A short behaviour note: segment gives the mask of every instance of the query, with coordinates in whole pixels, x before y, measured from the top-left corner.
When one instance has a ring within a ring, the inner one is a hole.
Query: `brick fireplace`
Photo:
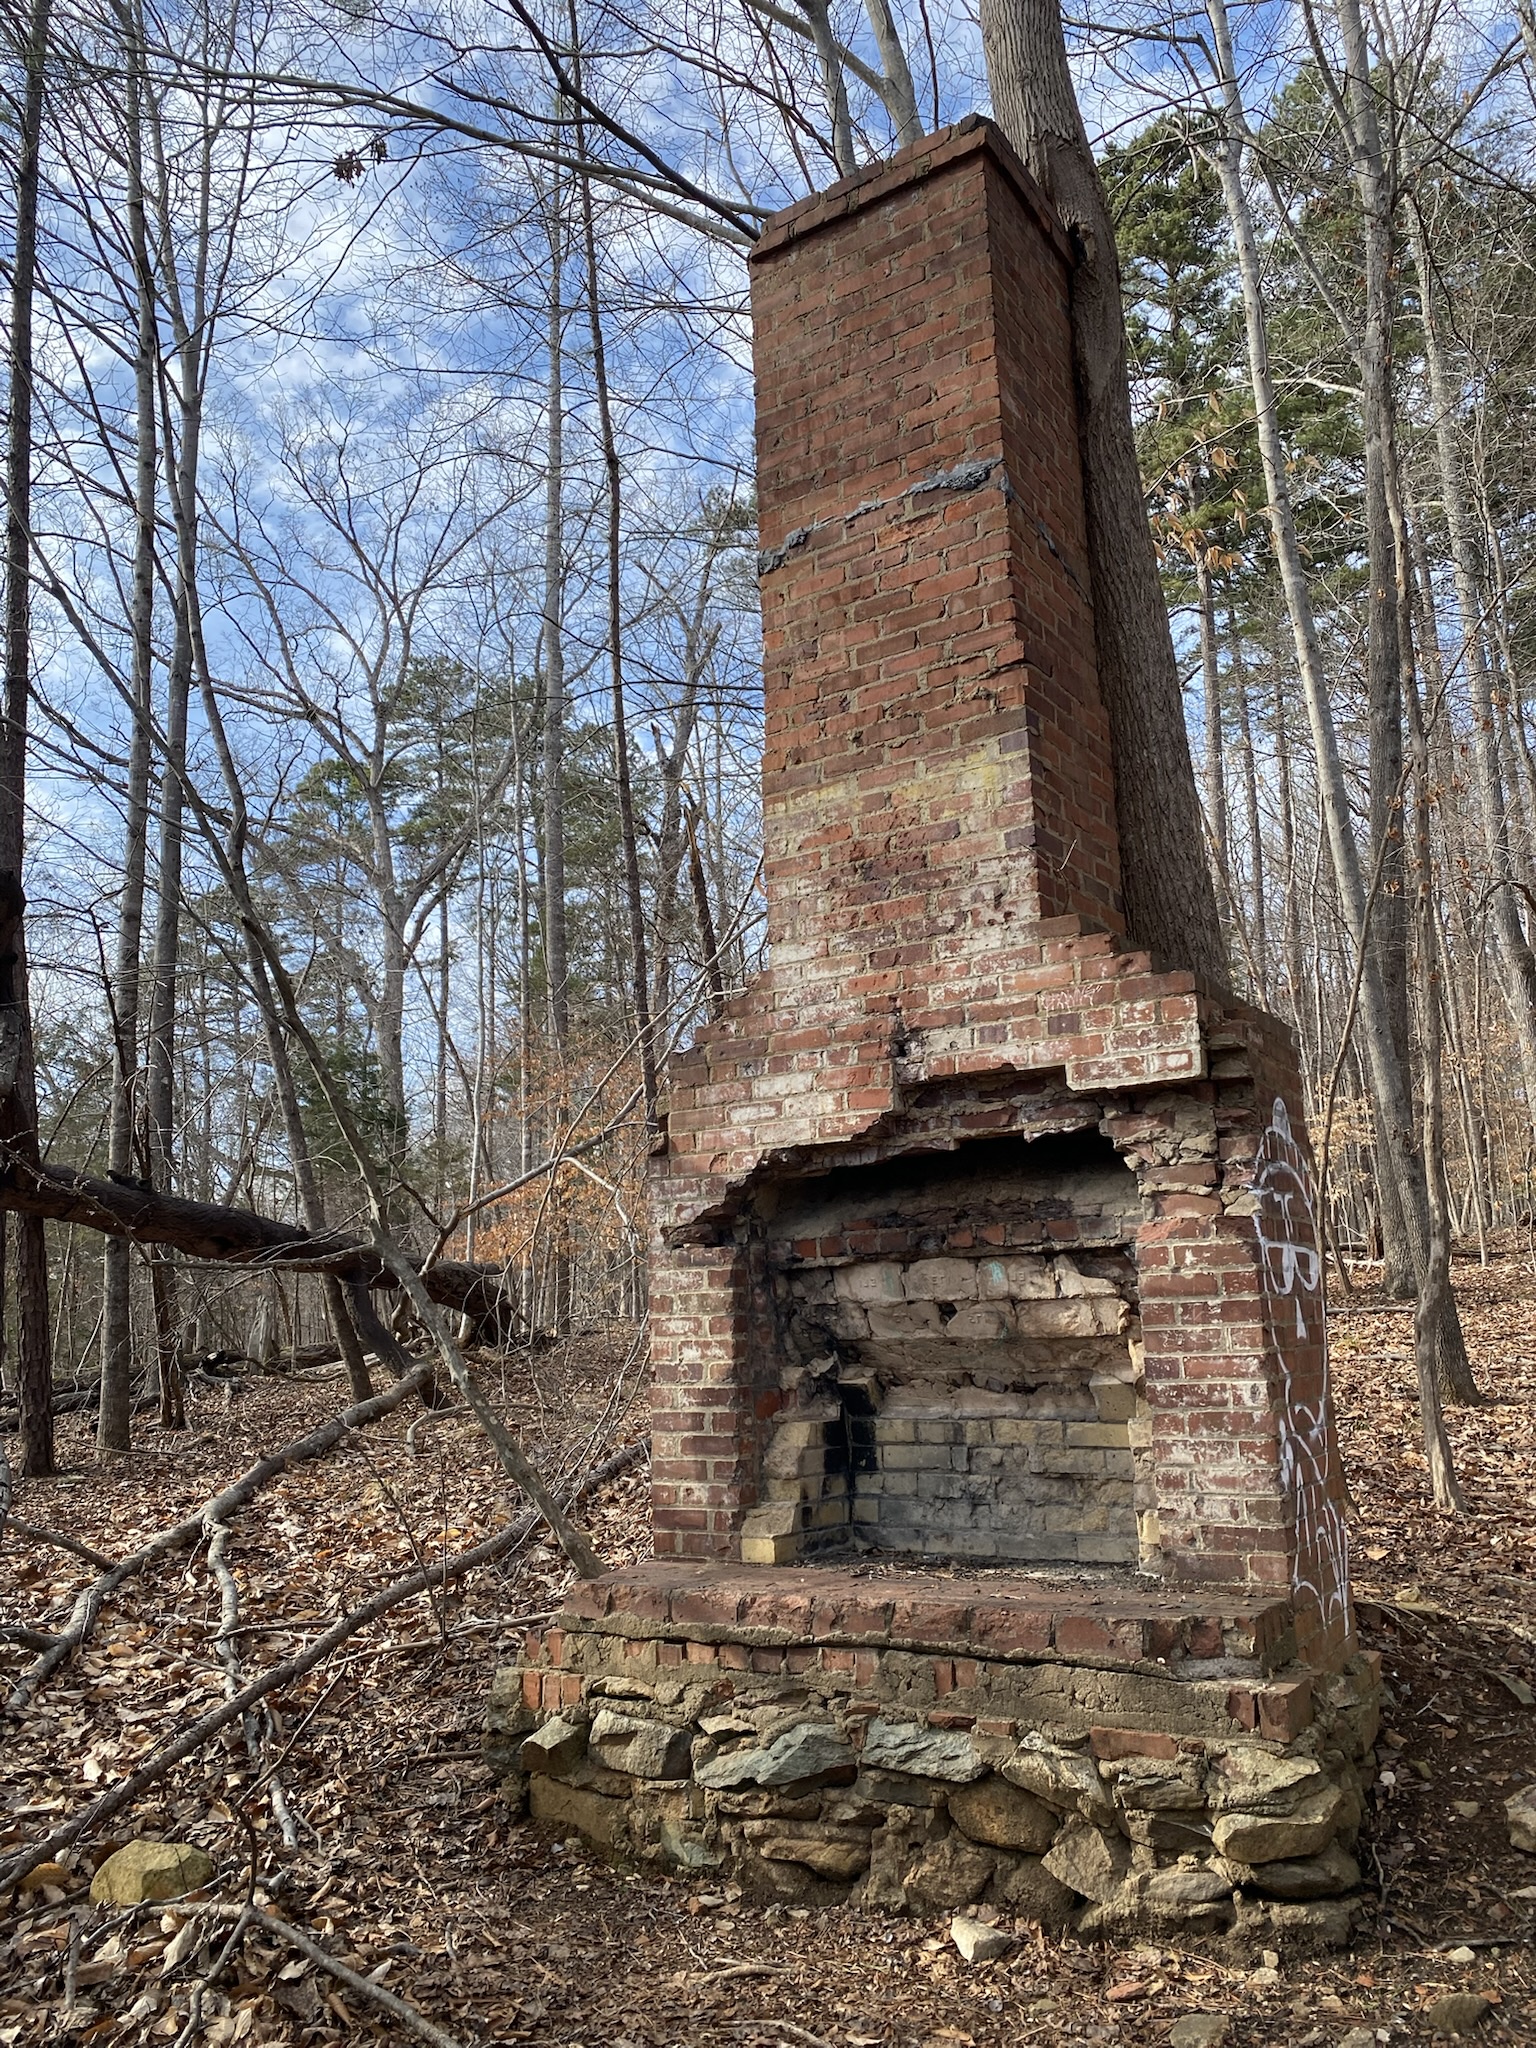
[[[1283,1028],[1124,938],[1109,731],[1097,690],[1069,330],[1069,251],[1050,209],[994,129],[973,119],[776,217],[752,255],[765,686],[764,826],[769,965],[669,1068],[664,1135],[653,1164],[653,1565],[575,1590],[563,1617],[497,1685],[495,1740],[537,1815],[684,1868],[734,1867],[761,1889],[910,1910],[988,1902],[1089,1930],[1166,1922],[1340,1931],[1375,1674],[1354,1648],[1300,1084]]]

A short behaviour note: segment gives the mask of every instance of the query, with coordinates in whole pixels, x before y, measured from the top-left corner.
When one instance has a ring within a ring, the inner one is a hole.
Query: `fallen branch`
[[[232,1698],[240,1689],[242,1673],[235,1638],[239,1634],[240,1607],[238,1586],[225,1555],[231,1532],[231,1517],[235,1506],[219,1496],[221,1506],[210,1507],[203,1520],[208,1536],[208,1565],[220,1592],[220,1620],[213,1646],[225,1670],[224,1688],[226,1698]],[[295,1852],[299,1846],[297,1832],[275,1764],[266,1774],[269,1799],[286,1848]],[[256,1715],[245,1715],[242,1726],[247,1753],[254,1770],[261,1773],[264,1759],[263,1738],[273,1732],[270,1709],[264,1706],[259,1723]]]
[[[323,1454],[353,1430],[382,1418],[431,1378],[432,1366],[424,1361],[416,1370],[380,1394],[347,1410],[253,1465],[244,1475],[180,1524],[161,1532],[137,1552],[108,1567],[77,1599],[68,1624],[56,1640],[18,1680],[7,1702],[8,1713],[23,1712],[43,1683],[89,1639],[106,1599],[130,1578],[137,1576],[162,1557],[196,1545],[210,1520],[217,1521],[247,1503],[267,1482],[293,1466]]]
[[[30,1541],[64,1550],[100,1570],[111,1571],[115,1561],[67,1534],[24,1522],[11,1515],[7,1518],[6,1527]]]
[[[251,1211],[187,1199],[122,1182],[97,1179],[66,1167],[27,1162],[8,1149],[0,1157],[0,1212],[11,1210],[76,1224],[141,1245],[163,1245],[198,1261],[259,1267],[263,1270],[315,1271],[372,1288],[394,1289],[400,1285],[398,1276],[374,1250],[339,1231],[310,1232]],[[458,1261],[433,1260],[422,1275],[422,1284],[435,1303],[480,1321],[516,1311],[498,1268]]]
[[[50,1650],[59,1639],[50,1633],[18,1625],[0,1624],[0,1641],[39,1651]]]
[[[344,1641],[391,1608],[431,1588],[443,1586],[521,1546],[545,1518],[535,1510],[467,1550],[390,1584],[342,1617],[307,1648],[266,1671],[217,1708],[208,1711],[150,1757],[134,1773],[32,1847],[15,1853],[0,1866],[0,1896],[10,1891],[36,1864],[53,1859],[134,1801],[172,1767],[194,1753],[225,1727],[239,1720],[258,1701],[308,1675]],[[609,1457],[565,1495],[568,1507],[645,1457],[650,1441],[642,1438]]]
[[[436,2048],[462,2048],[457,2039],[425,2018],[418,2010],[379,1983],[356,1972],[302,1930],[253,1905],[199,1904],[176,1904],[172,1911],[234,1922],[238,1931],[251,1925],[291,1947],[358,1995],[387,2012],[402,2026]]]
[[[99,1406],[100,1396],[99,1383],[93,1383],[87,1387],[56,1396],[52,1404],[51,1413],[56,1418],[71,1414],[90,1413]],[[132,1414],[137,1415],[159,1408],[158,1393],[139,1397],[132,1405]],[[12,1409],[0,1416],[0,1432],[16,1433],[20,1428],[19,1411]]]

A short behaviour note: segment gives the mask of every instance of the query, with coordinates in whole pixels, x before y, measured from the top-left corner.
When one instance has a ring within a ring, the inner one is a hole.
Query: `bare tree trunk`
[[[1522,919],[1511,854],[1508,809],[1503,781],[1482,602],[1482,584],[1454,432],[1455,394],[1442,343],[1434,271],[1429,258],[1423,222],[1415,218],[1410,228],[1435,432],[1441,501],[1444,509],[1461,633],[1461,661],[1471,700],[1471,748],[1491,897],[1491,908],[1504,960],[1506,993],[1524,1074],[1527,1102],[1536,1103],[1536,959]]]
[[[919,141],[923,132],[911,74],[902,40],[894,20],[888,0],[864,0],[865,8],[879,55],[885,81],[881,97],[891,117],[899,147],[905,148]]]
[[[136,45],[125,52],[125,137],[127,164],[127,219],[137,304],[134,509],[135,539],[129,627],[132,650],[131,715],[124,823],[124,861],[112,989],[113,1068],[108,1130],[108,1172],[122,1177],[134,1174],[142,943],[150,795],[157,470],[158,464],[157,397],[158,337],[142,178],[141,59]],[[133,1249],[124,1239],[104,1240],[100,1402],[97,1421],[98,1452],[121,1452],[130,1449],[133,1363],[131,1302]]]
[[[1178,674],[1142,489],[1130,410],[1125,332],[1115,234],[1071,85],[1058,0],[980,0],[981,31],[992,100],[1000,125],[1055,205],[1073,244],[1072,329],[1082,449],[1098,673],[1112,738],[1127,927],[1133,939],[1170,963],[1191,968],[1217,986],[1228,984],[1229,972],[1203,838]]]
[[[644,1110],[648,1122],[655,1122],[657,1098],[656,1056],[649,1000],[649,973],[641,877],[630,763],[622,645],[621,570],[621,467],[612,416],[601,309],[590,179],[582,176],[580,186],[587,294],[593,356],[593,373],[607,486],[606,590],[615,768],[624,871],[631,990],[642,1079]]]
[[[1240,166],[1248,141],[1224,0],[1206,0],[1217,54],[1226,129],[1212,155],[1233,234],[1242,290],[1249,365],[1272,537],[1291,622],[1312,739],[1324,823],[1341,910],[1357,954],[1360,978],[1359,1026],[1378,1134],[1378,1194],[1384,1208],[1395,1202],[1406,1235],[1421,1288],[1430,1254],[1430,1201],[1408,1075],[1398,1050],[1386,986],[1372,942],[1372,899],[1364,879],[1312,604],[1296,529],[1269,354],[1261,262]],[[1477,1400],[1453,1302],[1439,1326],[1441,1385],[1455,1389],[1455,1398]]]
[[[1385,154],[1358,0],[1337,0],[1346,61],[1346,102],[1336,108],[1344,141],[1351,153],[1362,218],[1364,314],[1358,351],[1364,443],[1364,510],[1369,571],[1366,662],[1369,729],[1369,806],[1371,867],[1378,880],[1371,936],[1397,1058],[1412,1092],[1408,1004],[1408,923],[1403,824],[1403,692],[1398,610],[1400,571],[1388,503],[1389,469],[1395,461],[1392,378],[1394,181]],[[1414,1294],[1417,1264],[1402,1203],[1383,1202],[1387,1292],[1403,1299]],[[1378,1145],[1392,1141],[1379,1133]]]
[[[281,1008],[272,990],[264,956],[254,934],[252,916],[242,915],[240,930],[251,988],[257,1003],[279,1103],[304,1227],[311,1234],[322,1235],[328,1230],[324,1200],[316,1172],[287,1041]],[[193,608],[193,638],[204,716],[215,745],[230,810],[230,825],[225,857],[239,908],[248,913],[251,908],[245,876],[248,819],[244,791],[227,735],[204,644],[198,607]],[[348,1288],[336,1274],[321,1274],[322,1292],[332,1333],[346,1368],[353,1400],[366,1400],[372,1395],[372,1383]],[[367,1292],[360,1281],[354,1291]]]
[[[564,480],[563,291],[564,237],[558,172],[548,199],[549,280],[547,392],[547,459],[542,616],[543,743],[542,754],[542,914],[549,1028],[556,1059],[563,1057],[569,1022],[564,808],[563,804],[565,689],[563,633],[564,585],[563,484]]]
[[[1274,708],[1277,778],[1279,785],[1282,844],[1282,942],[1293,1013],[1299,1039],[1303,1035],[1302,972],[1296,848],[1296,820],[1287,707],[1284,689],[1284,669],[1278,640],[1274,650]]]
[[[14,247],[11,278],[7,410],[3,732],[0,736],[0,1139],[15,1165],[35,1164],[40,1159],[32,1028],[25,947],[23,876],[31,667],[31,480],[33,449],[33,303],[36,273],[42,136],[51,0],[33,0],[23,52],[23,91],[17,150]],[[20,1217],[14,1234],[13,1251],[20,1474],[25,1477],[51,1477],[55,1469],[52,1415],[52,1370],[46,1242],[41,1218]]]
[[[1425,1145],[1430,1211],[1430,1242],[1414,1318],[1415,1357],[1423,1442],[1435,1505],[1445,1512],[1467,1512],[1444,1422],[1440,1389],[1441,1334],[1448,1317],[1455,1314],[1450,1278],[1449,1205],[1445,1178],[1439,947],[1435,910],[1430,815],[1432,798],[1429,755],[1420,703],[1410,675],[1407,696],[1414,743],[1415,795],[1415,852],[1417,869],[1419,992],[1424,1081]]]
[[[563,268],[565,253],[559,170],[553,172],[548,207],[550,262],[547,350],[547,459],[542,640],[543,721],[542,770],[542,916],[549,1038],[554,1071],[551,1102],[556,1124],[564,1125],[565,1064],[569,1029],[569,989],[564,790],[565,697],[564,636],[564,327]],[[566,1239],[564,1192],[557,1177],[550,1190],[549,1205],[553,1279],[550,1323],[558,1333],[568,1325],[572,1292],[572,1262]]]
[[[1269,972],[1266,890],[1267,885],[1249,677],[1234,609],[1228,606],[1228,630],[1241,745],[1244,804],[1252,898],[1252,948],[1257,984],[1255,992],[1259,1002],[1267,1004]]]
[[[1222,723],[1221,681],[1217,644],[1213,583],[1208,557],[1203,548],[1197,560],[1198,610],[1204,721],[1206,806],[1212,853],[1219,874],[1230,885],[1228,842],[1228,817]]]
[[[438,1042],[436,1052],[434,1081],[435,1183],[436,1206],[440,1212],[447,1207],[448,1081],[450,1040],[449,1027],[451,983],[451,964],[449,892],[445,884],[438,908]]]
[[[710,992],[710,1008],[717,1015],[724,1004],[724,987],[719,954],[719,944],[710,902],[708,883],[698,841],[698,816],[696,808],[690,803],[686,816],[690,876],[705,972]]]
[[[849,108],[840,52],[830,22],[828,0],[800,0],[801,7],[810,25],[812,40],[817,53],[831,124],[832,153],[840,175],[849,177],[857,168]]]

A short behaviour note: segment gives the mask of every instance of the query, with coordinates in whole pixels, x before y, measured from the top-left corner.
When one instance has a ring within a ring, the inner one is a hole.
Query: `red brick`
[[[1063,1657],[1090,1656],[1104,1661],[1125,1662],[1139,1661],[1143,1651],[1141,1622],[1132,1623],[1069,1614],[1057,1616],[1054,1634],[1056,1651]]]
[[[1178,1744],[1174,1737],[1164,1733],[1093,1726],[1090,1730],[1090,1748],[1094,1756],[1102,1761],[1113,1761],[1137,1756],[1170,1759],[1178,1755]]]
[[[1267,1739],[1284,1743],[1293,1742],[1313,1721],[1312,1680],[1307,1678],[1266,1687],[1256,1694],[1259,1733]]]

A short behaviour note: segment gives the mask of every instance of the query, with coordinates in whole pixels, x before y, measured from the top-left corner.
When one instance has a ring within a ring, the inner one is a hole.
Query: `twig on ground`
[[[194,1720],[179,1736],[152,1753],[135,1772],[33,1846],[18,1851],[0,1864],[0,1894],[8,1892],[38,1863],[52,1859],[134,1801],[167,1770],[194,1753],[223,1728],[239,1720],[258,1701],[308,1675],[344,1641],[391,1608],[435,1586],[445,1585],[523,1544],[545,1518],[541,1512],[531,1512],[469,1549],[384,1587],[340,1619],[303,1651],[268,1669],[220,1706]],[[643,1438],[612,1455],[566,1496],[571,1505],[645,1456],[650,1440]]]
[[[231,1536],[230,1507],[214,1504],[204,1518],[209,1535],[208,1564],[220,1592],[220,1619],[214,1647],[225,1672],[224,1685],[226,1699],[232,1698],[240,1691],[242,1674],[236,1640],[239,1634],[240,1607],[238,1586],[224,1556]],[[269,1799],[286,1848],[295,1852],[299,1846],[297,1831],[275,1768],[267,1774]],[[265,1708],[260,1719],[252,1712],[242,1718],[243,1739],[254,1772],[262,1773],[265,1735],[270,1731],[271,1714]]]
[[[175,1904],[172,1911],[234,1922],[236,1937],[252,1926],[287,1944],[363,1998],[390,2014],[400,2025],[437,2048],[461,2048],[461,2043],[383,1985],[349,1968],[304,1931],[254,1905],[196,1904]],[[226,1942],[223,1960],[234,1945]],[[209,1983],[217,1973],[217,1967],[207,1974]]]
[[[0,1642],[12,1643],[35,1651],[49,1651],[61,1640],[54,1634],[19,1625],[0,1624]]]
[[[774,2018],[732,2023],[732,2032],[776,2031],[806,2045],[806,2048],[833,2048],[833,2044],[824,2038],[788,2020]]]
[[[101,1571],[109,1571],[115,1568],[113,1560],[74,1538],[61,1532],[30,1524],[11,1515],[6,1520],[6,1528],[33,1542],[62,1549]]]
[[[243,1936],[252,1914],[249,1898],[241,1907],[228,1909],[234,1919],[234,1925],[222,1948],[203,1973],[193,1984],[190,1991],[188,2017],[171,2048],[186,2048],[201,2028],[204,1998],[206,1994],[226,1966]]]

